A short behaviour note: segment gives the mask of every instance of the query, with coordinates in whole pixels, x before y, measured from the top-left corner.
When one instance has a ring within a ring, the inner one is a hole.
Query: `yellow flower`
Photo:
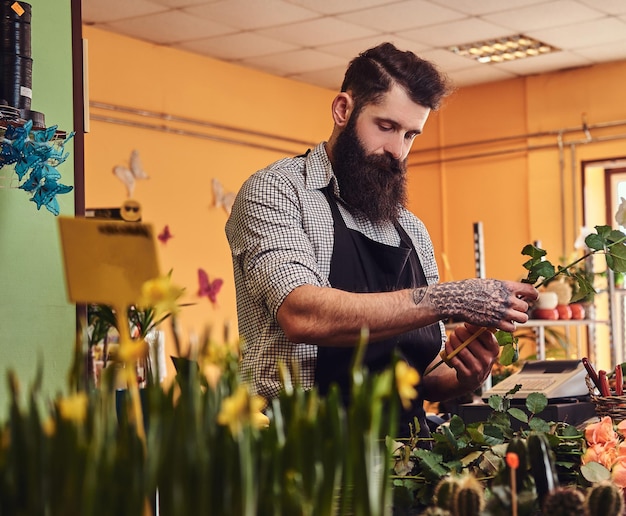
[[[222,401],[222,406],[219,414],[217,420],[220,425],[227,425],[234,436],[238,435],[244,425],[249,423],[255,428],[260,428],[269,426],[269,418],[261,412],[265,406],[266,402],[262,397],[257,395],[251,396],[245,386],[240,385],[232,395]]]
[[[411,401],[417,398],[418,393],[415,387],[416,387],[420,380],[420,376],[417,370],[410,366],[405,361],[398,361],[395,368],[396,382],[397,388],[402,404],[405,409],[409,409],[411,406]]]
[[[64,419],[73,421],[79,423],[85,420],[87,412],[88,400],[87,396],[83,391],[68,397],[59,399],[57,403],[60,416]]]
[[[216,388],[220,378],[230,361],[237,361],[239,356],[239,348],[238,343],[218,343],[210,342],[204,349],[200,358],[201,369],[208,383],[212,388]]]
[[[185,290],[172,284],[170,276],[168,275],[146,281],[142,286],[141,298],[138,304],[143,307],[153,307],[156,313],[156,319],[168,313],[175,314],[179,312],[179,306],[177,303],[178,297],[179,299]]]
[[[135,340],[127,340],[121,343],[118,348],[118,353],[117,357],[121,362],[129,364],[135,363],[138,360],[147,356],[149,349],[148,343],[143,339],[139,339]]]

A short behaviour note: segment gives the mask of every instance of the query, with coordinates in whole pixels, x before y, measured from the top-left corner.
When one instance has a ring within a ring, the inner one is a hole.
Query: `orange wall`
[[[212,206],[211,178],[217,178],[233,193],[252,172],[285,155],[299,153],[330,134],[330,104],[335,92],[85,27],[83,32],[89,43],[89,84],[91,101],[163,113],[270,134],[263,137],[187,123],[149,119],[91,107],[91,131],[86,137],[86,207],[119,206],[126,197],[124,187],[112,174],[113,166],[126,163],[132,149],[138,149],[150,179],[138,183],[134,196],[143,205],[143,220],[153,223],[157,232],[168,223],[175,238],[159,248],[162,271],[173,269],[174,280],[187,288],[187,300],[198,304],[183,311],[182,330],[200,333],[207,324],[219,331],[226,320],[235,326],[236,314],[230,255],[224,234],[225,212]],[[626,62],[622,62],[459,89],[429,121],[409,160],[410,208],[427,223],[444,279],[459,279],[474,276],[472,223],[483,221],[487,276],[513,280],[523,276],[521,249],[527,243],[539,239],[555,261],[561,256],[563,234],[571,253],[582,211],[579,161],[626,155],[624,140],[575,146],[574,180],[569,144],[560,156],[555,133],[564,129],[564,142],[581,140],[583,112],[589,125],[626,119],[626,104],[622,101],[621,87],[626,81]],[[232,138],[241,143],[263,144],[277,150],[267,150],[100,121],[101,117],[114,117],[135,122],[157,124],[207,135]],[[197,267],[205,268],[211,277],[224,277],[225,283],[216,308],[195,296]],[[561,206],[561,183],[564,189],[565,205]],[[304,143],[287,142],[282,138],[293,138]],[[447,256],[450,270],[444,266],[443,255]],[[466,156],[487,153],[492,155],[470,158]],[[526,135],[541,132],[550,134],[532,137]],[[579,220],[572,220],[576,205]]]

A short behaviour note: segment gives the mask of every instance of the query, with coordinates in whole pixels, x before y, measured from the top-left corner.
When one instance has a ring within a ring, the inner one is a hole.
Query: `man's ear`
[[[332,105],[332,114],[335,125],[341,127],[345,127],[354,107],[354,102],[350,94],[346,92],[341,92],[334,98]]]

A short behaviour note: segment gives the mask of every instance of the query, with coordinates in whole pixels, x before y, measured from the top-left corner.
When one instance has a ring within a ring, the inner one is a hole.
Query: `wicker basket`
[[[596,413],[599,417],[610,416],[616,423],[626,419],[626,396],[601,396],[589,376],[587,375],[585,379],[590,395],[590,400],[594,403]]]

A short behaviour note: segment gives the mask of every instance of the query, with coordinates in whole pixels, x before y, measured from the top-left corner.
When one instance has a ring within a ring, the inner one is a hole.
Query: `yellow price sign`
[[[58,218],[61,239],[68,297],[73,303],[96,304],[105,304],[117,307],[126,307],[135,303],[139,300],[143,283],[159,276],[159,270],[154,236],[152,226],[147,224],[131,222],[65,217]]]

